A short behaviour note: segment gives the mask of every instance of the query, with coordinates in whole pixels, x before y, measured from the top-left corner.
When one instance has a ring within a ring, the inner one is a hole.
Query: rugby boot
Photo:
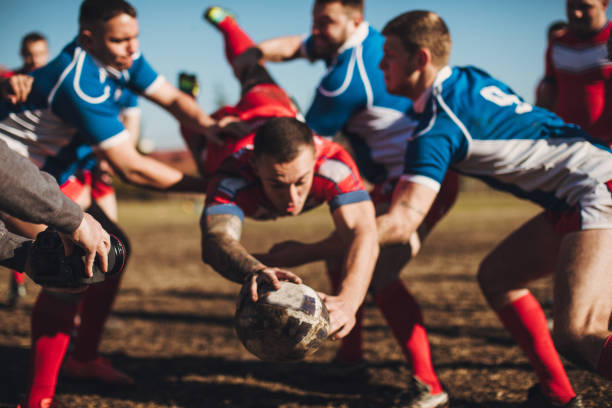
[[[392,405],[393,408],[449,408],[449,395],[444,390],[436,394],[432,394],[431,387],[421,381],[416,377],[412,377],[411,383],[407,389],[398,395]]]
[[[211,6],[205,10],[203,15],[203,19],[207,21],[211,24],[216,27],[227,17],[235,18],[234,14],[226,9],[219,6]]]
[[[90,361],[81,362],[77,360],[72,356],[68,356],[65,360],[62,369],[62,373],[71,378],[78,379],[94,379],[108,384],[123,385],[133,385],[135,382],[131,377],[113,367],[109,360],[100,356],[100,357]]]
[[[578,395],[573,398],[568,403],[564,404],[557,403],[550,400],[549,398],[542,394],[539,384],[536,384],[529,389],[527,401],[521,406],[524,408],[583,408],[582,398]]]

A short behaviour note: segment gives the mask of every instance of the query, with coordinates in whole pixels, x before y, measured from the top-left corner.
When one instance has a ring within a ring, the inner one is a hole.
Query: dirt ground
[[[330,341],[306,361],[292,364],[271,364],[257,360],[240,345],[233,328],[233,316],[238,286],[222,279],[200,262],[198,217],[201,204],[197,201],[176,199],[147,202],[121,202],[120,219],[133,244],[134,252],[101,346],[102,353],[137,380],[134,388],[118,388],[60,378],[56,397],[63,407],[389,407],[396,393],[407,386],[410,373],[397,345],[372,301],[366,302],[365,345],[366,369],[346,374],[330,364],[338,344]],[[434,362],[440,377],[452,396],[452,407],[504,408],[519,407],[535,377],[526,359],[487,306],[477,287],[475,273],[480,259],[506,234],[537,211],[535,207],[504,196],[487,193],[464,193],[450,215],[432,233],[420,255],[405,269],[402,276],[422,305],[430,337]],[[15,407],[24,393],[29,351],[29,316],[38,288],[30,282],[28,297],[16,310],[0,309],[0,407]],[[290,238],[311,241],[324,236],[331,228],[328,210],[324,208],[294,219],[262,223],[247,222],[242,241],[253,251],[264,251],[275,242]],[[612,408],[612,384],[575,366],[567,364],[568,373],[575,387],[584,397],[586,408]],[[326,291],[328,284],[321,263],[297,269],[308,285]],[[544,303],[549,297],[549,284],[544,281],[533,286],[534,294]],[[1,271],[0,302],[6,299],[8,275]]]

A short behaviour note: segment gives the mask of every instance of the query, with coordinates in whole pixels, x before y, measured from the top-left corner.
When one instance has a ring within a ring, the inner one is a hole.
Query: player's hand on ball
[[[246,281],[250,281],[251,299],[252,297],[253,302],[257,302],[258,298],[258,283],[259,279],[263,279],[273,286],[275,290],[280,289],[280,280],[289,281],[298,284],[302,284],[302,280],[298,276],[291,272],[278,268],[265,267],[252,274]]]
[[[345,301],[341,297],[335,296],[331,296],[320,292],[318,293],[328,310],[330,321],[330,339],[337,340],[342,338],[349,334],[356,322],[355,313]]]

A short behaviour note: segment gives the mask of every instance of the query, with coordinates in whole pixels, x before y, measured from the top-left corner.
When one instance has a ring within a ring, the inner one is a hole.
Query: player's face
[[[22,56],[24,63],[24,69],[28,72],[36,69],[46,65],[49,59],[49,55],[47,43],[45,40],[38,40],[27,43],[24,48]]]
[[[126,14],[120,14],[107,21],[99,27],[94,28],[91,32],[91,44],[89,51],[104,64],[119,70],[129,69],[133,63],[134,55],[138,52],[139,44],[138,39],[139,29],[137,19]]]
[[[607,21],[606,13],[606,9],[608,5],[608,0],[567,0],[566,6],[569,28],[579,34],[588,34],[600,30]]]
[[[414,100],[420,96],[417,93],[418,76],[417,69],[417,56],[409,53],[403,45],[399,37],[391,35],[387,36],[383,48],[384,54],[379,65],[384,74],[386,88],[389,93],[408,97]]]
[[[336,52],[354,32],[360,21],[357,17],[357,12],[349,8],[345,7],[339,2],[333,2],[325,4],[315,4],[313,11],[312,34],[314,47],[317,55],[324,57],[332,57]]]
[[[282,216],[296,215],[301,212],[311,189],[314,174],[315,156],[313,149],[309,146],[305,145],[294,160],[284,163],[280,163],[271,158],[266,155],[260,157],[254,162],[255,168],[267,198],[271,201],[277,212]]]

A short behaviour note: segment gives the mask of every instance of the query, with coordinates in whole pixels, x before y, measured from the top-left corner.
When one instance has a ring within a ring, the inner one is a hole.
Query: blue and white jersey
[[[605,189],[604,194],[610,195],[605,182],[612,179],[612,152],[605,146],[598,144],[578,127],[565,123],[553,113],[526,103],[506,85],[474,67],[451,68],[446,66],[439,73],[432,87],[416,101],[410,115],[418,121],[418,126],[407,148],[405,174],[402,178],[438,189],[448,168],[480,179],[493,187],[530,200],[550,210],[559,211],[573,207],[586,195],[598,189]]]
[[[357,164],[363,176],[371,182],[378,182],[401,175],[407,137],[414,127],[414,123],[404,113],[413,105],[409,99],[389,94],[386,90],[383,72],[377,67],[383,55],[384,37],[367,23],[363,22],[339,50],[333,60],[327,61],[328,70],[318,86],[314,100],[306,116],[306,121],[313,130],[319,134],[333,137],[340,129],[347,135],[354,151]],[[312,60],[316,58],[313,52],[313,37],[307,37],[302,45],[302,55]]]
[[[34,81],[32,91],[26,103],[9,111],[0,112],[0,137],[14,150],[29,158],[41,168],[55,176],[61,184],[73,173],[77,165],[77,150],[80,146],[87,145],[93,148],[106,149],[121,143],[129,138],[119,118],[122,107],[129,105],[134,97],[133,93],[123,92],[128,88],[136,94],[152,94],[164,79],[156,73],[142,55],[137,55],[130,69],[121,71],[103,65],[81,47],[76,39],[63,49],[59,55],[46,66],[33,72]]]

